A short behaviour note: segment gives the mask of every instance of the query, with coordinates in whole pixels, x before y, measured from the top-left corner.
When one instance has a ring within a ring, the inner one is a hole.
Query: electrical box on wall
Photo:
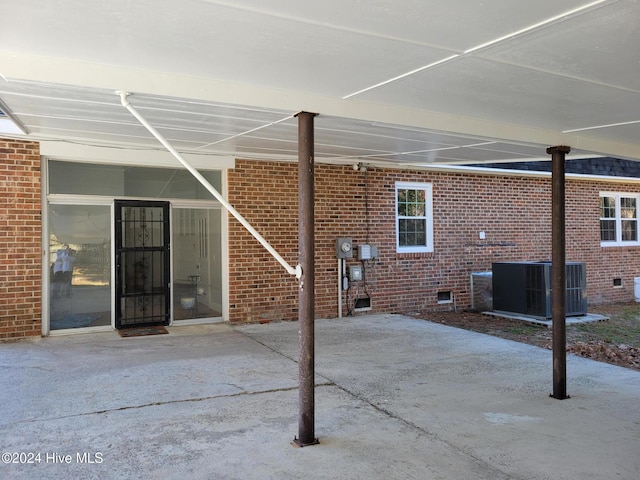
[[[336,246],[336,250],[337,258],[342,259],[349,258],[353,258],[353,250],[352,252],[353,243],[351,238],[346,238],[342,237],[337,239]]]
[[[349,277],[350,281],[362,281],[363,277],[363,275],[362,266],[358,265],[354,266],[350,266],[349,269]]]
[[[372,258],[371,251],[371,246],[366,244],[361,244],[363,245],[358,245],[358,260],[368,260]]]
[[[366,244],[362,244],[358,246],[358,260],[364,261],[369,260],[378,259],[378,247]]]

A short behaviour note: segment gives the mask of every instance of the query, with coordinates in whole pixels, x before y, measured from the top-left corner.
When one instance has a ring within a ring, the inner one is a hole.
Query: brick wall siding
[[[337,266],[335,243],[338,237],[351,237],[356,245],[366,243],[379,247],[379,259],[365,268],[367,290],[373,311],[404,313],[453,307],[437,303],[437,291],[451,291],[459,309],[470,307],[470,272],[490,270],[493,261],[551,260],[551,178],[526,178],[498,175],[370,169],[367,173],[348,167],[317,164],[315,170],[316,314],[317,318],[337,316]],[[640,247],[601,248],[599,236],[599,191],[639,192],[640,185],[567,180],[566,229],[567,260],[587,262],[589,304],[633,300],[633,278],[640,275]],[[229,200],[264,236],[291,265],[297,264],[297,164],[238,160],[234,170],[229,172]],[[229,220],[230,322],[253,322],[297,318],[298,300],[296,279],[288,274],[233,218]],[[433,184],[434,252],[426,254],[397,254],[395,250],[395,185],[397,181],[427,182]],[[614,278],[622,278],[622,287],[613,288]],[[344,303],[343,315],[354,305]],[[486,239],[480,240],[479,231],[485,231]],[[347,265],[361,264],[352,258]],[[351,299],[358,294],[352,289]]]
[[[24,338],[41,334],[41,285],[42,281],[41,266],[41,193],[39,144],[32,142],[0,139],[0,340]]]
[[[316,164],[316,197],[316,317],[335,317],[337,313],[337,262],[335,254],[336,237],[352,237],[355,245],[366,243],[379,247],[379,259],[368,264],[365,271],[367,288],[374,312],[407,312],[451,308],[437,303],[437,291],[451,291],[459,308],[468,308],[470,304],[470,272],[490,270],[492,261],[551,259],[550,180],[491,175],[371,169],[365,173],[345,167]],[[36,143],[0,139],[0,327],[0,339],[14,339],[41,335],[41,194],[39,149]],[[599,242],[599,191],[640,192],[640,185],[569,180],[567,184],[567,260],[587,262],[589,304],[633,300],[633,278],[640,275],[639,247],[600,248]],[[229,285],[230,321],[235,322],[255,322],[297,318],[298,304],[297,280],[288,274],[238,222],[231,218],[229,222]],[[229,172],[229,200],[267,239],[290,264],[297,264],[297,164],[281,162],[255,162],[239,160],[234,170]],[[397,181],[429,182],[433,184],[435,252],[427,254],[396,254],[395,249],[395,185]],[[355,286],[363,293],[362,284],[352,284],[351,301],[357,294]],[[344,294],[343,314],[353,306]],[[622,287],[612,286],[615,278],[622,279]],[[484,241],[479,238],[479,231],[487,233]],[[348,265],[360,264],[356,259],[350,259]]]

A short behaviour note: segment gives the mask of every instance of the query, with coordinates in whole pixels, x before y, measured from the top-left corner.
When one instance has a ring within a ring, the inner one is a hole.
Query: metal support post
[[[298,198],[299,264],[302,268],[302,276],[299,283],[299,426],[298,437],[294,437],[294,445],[301,447],[319,443],[314,431],[315,416],[314,393],[315,384],[314,331],[314,307],[315,301],[314,288],[315,284],[314,259],[314,120],[315,114],[304,112],[297,114],[298,123]]]
[[[558,399],[564,399],[568,398],[566,386],[566,274],[565,235],[565,156],[571,149],[567,146],[555,146],[547,149],[547,153],[552,155],[552,263],[551,270],[552,280],[551,284],[552,292],[552,333],[553,367],[553,390],[552,397]]]

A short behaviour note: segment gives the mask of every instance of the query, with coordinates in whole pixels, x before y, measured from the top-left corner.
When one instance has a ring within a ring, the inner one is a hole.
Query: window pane
[[[400,246],[426,246],[426,222],[422,219],[399,219],[399,242]]]
[[[620,199],[621,211],[621,219],[629,219],[636,218],[636,198],[624,198],[624,197]]]
[[[111,226],[110,206],[51,205],[49,210],[50,294],[50,329],[54,330],[106,325],[111,325],[111,292],[110,288],[111,272],[110,262]]]
[[[212,194],[189,173],[184,169],[133,167],[129,166],[74,163],[58,161],[49,161],[49,194],[66,194],[120,196],[155,198],[213,199]],[[220,190],[222,182],[221,171],[201,171],[201,173],[216,189]]]
[[[398,236],[398,247],[406,247],[406,251],[420,252],[430,248],[431,239],[427,237],[431,229],[431,219],[427,218],[430,211],[431,193],[431,189],[430,184],[403,184],[399,181],[396,185],[397,196],[396,201]],[[398,188],[404,186],[408,188]]]
[[[601,237],[601,241],[616,241],[616,233],[615,224],[616,224],[615,220],[600,220]]]
[[[635,209],[636,204],[636,200],[635,198],[627,197],[623,197],[620,199],[621,207],[624,208],[631,208]]]
[[[398,216],[405,217],[424,217],[426,214],[426,209],[425,192],[422,190],[398,190],[398,197],[397,202]]]
[[[615,197],[600,197],[601,218],[615,218]]]
[[[408,212],[407,205],[407,190],[398,190],[397,194],[398,196],[397,201],[398,215],[401,216],[406,216],[408,215],[407,210]]]
[[[399,219],[398,223],[399,245],[402,246],[406,246],[407,244],[407,224],[408,220],[404,219]]]
[[[173,282],[174,296],[173,312],[174,320],[180,320],[221,316],[222,302],[223,269],[221,257],[222,240],[221,233],[222,211],[210,209],[183,209],[175,208],[173,211],[172,246],[174,261]]]
[[[637,241],[637,220],[622,220],[622,241]]]

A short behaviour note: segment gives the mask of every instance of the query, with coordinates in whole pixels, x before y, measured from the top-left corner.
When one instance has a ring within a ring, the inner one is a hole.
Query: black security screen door
[[[133,327],[157,325],[168,325],[170,320],[169,261],[169,206],[168,202],[120,201],[116,200],[115,206],[116,294],[116,328],[120,329]]]

